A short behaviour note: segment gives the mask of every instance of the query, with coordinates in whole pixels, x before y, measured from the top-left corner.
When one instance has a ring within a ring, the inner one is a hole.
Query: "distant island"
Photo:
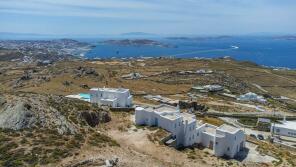
[[[165,39],[174,40],[197,40],[195,41],[200,40],[210,40],[221,39],[225,39],[232,38],[232,36],[228,36],[224,35],[225,36],[221,36],[205,37],[168,37]]]
[[[104,44],[120,45],[125,46],[155,46],[168,48],[169,47],[175,47],[169,44],[162,43],[154,40],[144,39],[124,39],[122,40],[111,40],[103,41]]]
[[[149,33],[141,32],[128,32],[130,33],[126,33],[120,34],[123,36],[157,36],[159,35]]]
[[[296,36],[292,35],[285,35],[287,36],[282,36],[274,37],[274,39],[278,39],[289,40],[296,40]]]

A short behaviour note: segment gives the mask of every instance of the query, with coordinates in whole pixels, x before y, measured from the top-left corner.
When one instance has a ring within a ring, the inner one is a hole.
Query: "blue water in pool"
[[[153,39],[163,43],[172,45],[173,47],[145,46],[124,46],[107,44],[99,43],[104,40],[93,40],[88,42],[95,43],[96,47],[87,53],[85,56],[90,59],[97,58],[101,58],[105,59],[114,57],[118,58],[137,57],[141,57],[143,56],[148,57],[171,56],[179,58],[189,58],[200,57],[211,58],[229,56],[235,59],[251,61],[261,65],[279,67],[286,67],[296,69],[296,40],[278,39],[270,37],[230,37],[232,38],[210,39],[199,40],[185,39]]]
[[[90,94],[82,93],[78,94],[84,99],[90,99]]]

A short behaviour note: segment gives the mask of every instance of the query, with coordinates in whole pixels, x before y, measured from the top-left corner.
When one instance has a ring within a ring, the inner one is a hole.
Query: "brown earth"
[[[161,95],[175,99],[187,99],[187,94],[193,85],[206,84],[221,84],[232,93],[237,95],[251,91],[260,94],[266,94],[274,96],[285,96],[296,100],[296,71],[275,71],[271,69],[263,68],[248,62],[239,62],[228,59],[200,60],[154,59],[149,60],[124,62],[119,60],[109,61],[61,61],[49,66],[42,66],[38,67],[33,64],[22,64],[15,62],[0,62],[0,93],[5,94],[13,92],[22,92],[26,93],[31,92],[39,94],[52,95],[64,95],[75,94],[83,92],[89,92],[87,87],[123,87],[128,88],[134,93],[143,91],[148,94]],[[101,124],[95,127],[87,127],[91,132],[80,145],[82,147],[75,148],[75,152],[59,161],[48,164],[48,166],[65,166],[72,164],[91,158],[98,158],[103,160],[118,157],[120,166],[244,166],[272,166],[272,164],[244,164],[234,160],[228,161],[211,155],[207,149],[188,149],[180,151],[162,145],[149,140],[148,135],[155,133],[155,130],[138,128],[134,126],[129,113],[111,113],[111,121],[106,124]],[[216,110],[236,112],[250,112],[246,108],[233,105],[232,100],[214,94],[210,94],[203,98],[199,98],[198,101]],[[199,69],[210,69],[214,71],[214,74],[201,75],[193,74],[183,75],[178,72],[183,71],[195,71]],[[287,104],[279,101],[274,100],[264,107],[271,108],[278,108],[284,111],[288,111]],[[125,80],[120,77],[133,72],[137,72],[148,77],[135,80]],[[140,95],[135,97],[136,102],[142,104],[157,104],[159,103],[145,99]],[[90,68],[96,72],[87,72],[82,75],[78,75],[77,71],[79,67]],[[204,118],[204,121],[221,124],[221,120],[217,120],[209,118]],[[102,140],[112,145],[106,144],[97,144]],[[102,132],[103,136],[99,136],[100,140],[96,140],[97,135]],[[258,88],[254,84],[261,86],[267,93]],[[23,77],[29,71],[30,77]],[[31,140],[27,143],[26,147],[32,144]],[[75,137],[69,136],[67,140],[71,140]],[[23,138],[24,134],[18,134]],[[294,102],[289,102],[292,106]],[[40,138],[44,138],[42,133]],[[9,135],[9,139],[14,138]],[[264,147],[269,149],[269,145]]]

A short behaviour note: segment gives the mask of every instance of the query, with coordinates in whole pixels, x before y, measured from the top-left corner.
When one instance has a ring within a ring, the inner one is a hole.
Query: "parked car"
[[[257,137],[259,140],[264,140],[264,136],[262,134],[258,134]]]
[[[250,134],[250,138],[251,137],[255,139],[257,139],[256,135],[254,134]]]

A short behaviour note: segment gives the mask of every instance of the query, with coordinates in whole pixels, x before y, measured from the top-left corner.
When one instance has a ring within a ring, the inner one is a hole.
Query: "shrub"
[[[120,146],[117,142],[108,136],[105,135],[100,133],[96,133],[92,134],[89,138],[88,142],[90,145],[97,146],[101,146],[99,147],[104,146],[102,147],[106,146],[106,144],[110,146]]]
[[[239,121],[238,122],[245,125],[250,126],[256,126],[257,122],[257,119],[251,118],[241,118],[237,120]]]

